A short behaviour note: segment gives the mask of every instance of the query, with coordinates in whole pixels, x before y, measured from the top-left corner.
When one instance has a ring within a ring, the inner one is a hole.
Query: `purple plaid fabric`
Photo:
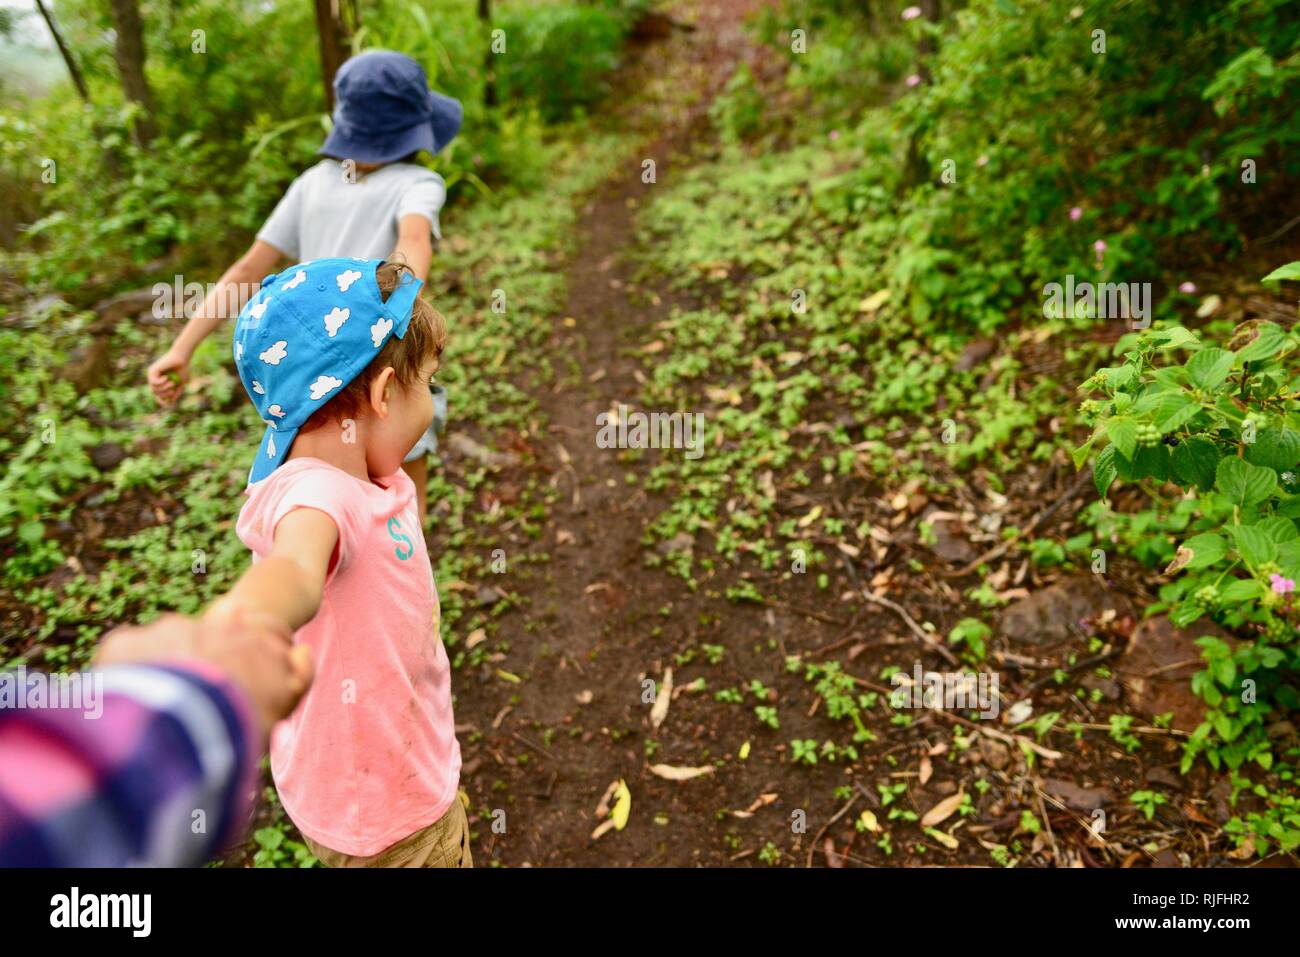
[[[209,665],[189,661],[157,665],[116,666],[78,676],[83,688],[99,688],[72,707],[52,693],[40,698],[37,686],[53,687],[46,675],[0,671],[0,866],[192,866],[204,863],[239,833],[247,822],[259,753],[252,715],[245,698]]]

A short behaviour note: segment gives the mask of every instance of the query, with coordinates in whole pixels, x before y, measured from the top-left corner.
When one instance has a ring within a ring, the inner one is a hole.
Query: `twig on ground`
[[[1054,681],[1056,676],[1056,671],[1060,671],[1066,674],[1071,674],[1092,667],[1118,655],[1119,649],[1113,648],[1101,654],[1087,658],[1067,667],[1059,667],[1048,674],[1032,682],[1026,689],[1026,694],[1031,694]]]
[[[1024,538],[1058,510],[1066,502],[1075,496],[1092,477],[1092,468],[1088,467],[1081,472],[1062,495],[1052,504],[1038,514],[1025,526],[1012,536],[959,569],[941,572],[947,578],[963,577],[975,571],[979,566],[1002,556],[1017,542]]]
[[[889,609],[897,613],[904,621],[915,635],[934,652],[942,657],[949,663],[955,666],[959,664],[958,659],[937,638],[923,630],[903,607],[889,599],[874,595],[864,588],[861,593],[866,600],[872,603]]]
[[[857,800],[859,795],[855,792],[844,807],[823,825],[811,842],[807,856],[806,866],[811,869],[813,855],[821,838],[829,828],[832,825],[846,814]]]
[[[767,600],[765,604],[785,609],[791,612],[813,618],[817,620],[843,628],[848,627],[849,623],[815,611],[806,609],[778,600]]]

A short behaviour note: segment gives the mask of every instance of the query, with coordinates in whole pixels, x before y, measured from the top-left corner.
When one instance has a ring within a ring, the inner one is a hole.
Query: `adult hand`
[[[292,644],[292,633],[270,618],[238,611],[197,620],[171,613],[145,626],[125,626],[114,630],[104,638],[91,666],[161,663],[169,659],[203,659],[219,669],[246,694],[259,720],[263,742],[276,722],[288,716],[311,683],[314,669],[309,646]]]

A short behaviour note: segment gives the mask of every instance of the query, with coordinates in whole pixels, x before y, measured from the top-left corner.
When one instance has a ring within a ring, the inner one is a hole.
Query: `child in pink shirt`
[[[439,637],[439,601],[419,521],[413,482],[401,469],[402,459],[433,418],[429,386],[445,342],[445,320],[417,295],[421,284],[401,266],[376,260],[324,259],[300,264],[264,281],[236,324],[234,354],[241,379],[267,427],[253,464],[236,532],[253,553],[253,565],[205,617],[215,618],[253,611],[272,615],[313,648],[316,682],[290,717],[276,726],[271,739],[271,768],[281,801],[316,857],[329,866],[472,866],[466,812],[458,796],[460,753],[454,730],[448,658]]]

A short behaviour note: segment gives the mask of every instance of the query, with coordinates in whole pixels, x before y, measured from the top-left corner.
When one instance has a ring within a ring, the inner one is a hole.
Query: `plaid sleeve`
[[[241,831],[247,819],[260,749],[251,712],[243,695],[207,664],[186,661],[159,665],[118,666],[76,675],[51,676],[22,672],[0,672],[0,866],[190,866],[204,863]]]

